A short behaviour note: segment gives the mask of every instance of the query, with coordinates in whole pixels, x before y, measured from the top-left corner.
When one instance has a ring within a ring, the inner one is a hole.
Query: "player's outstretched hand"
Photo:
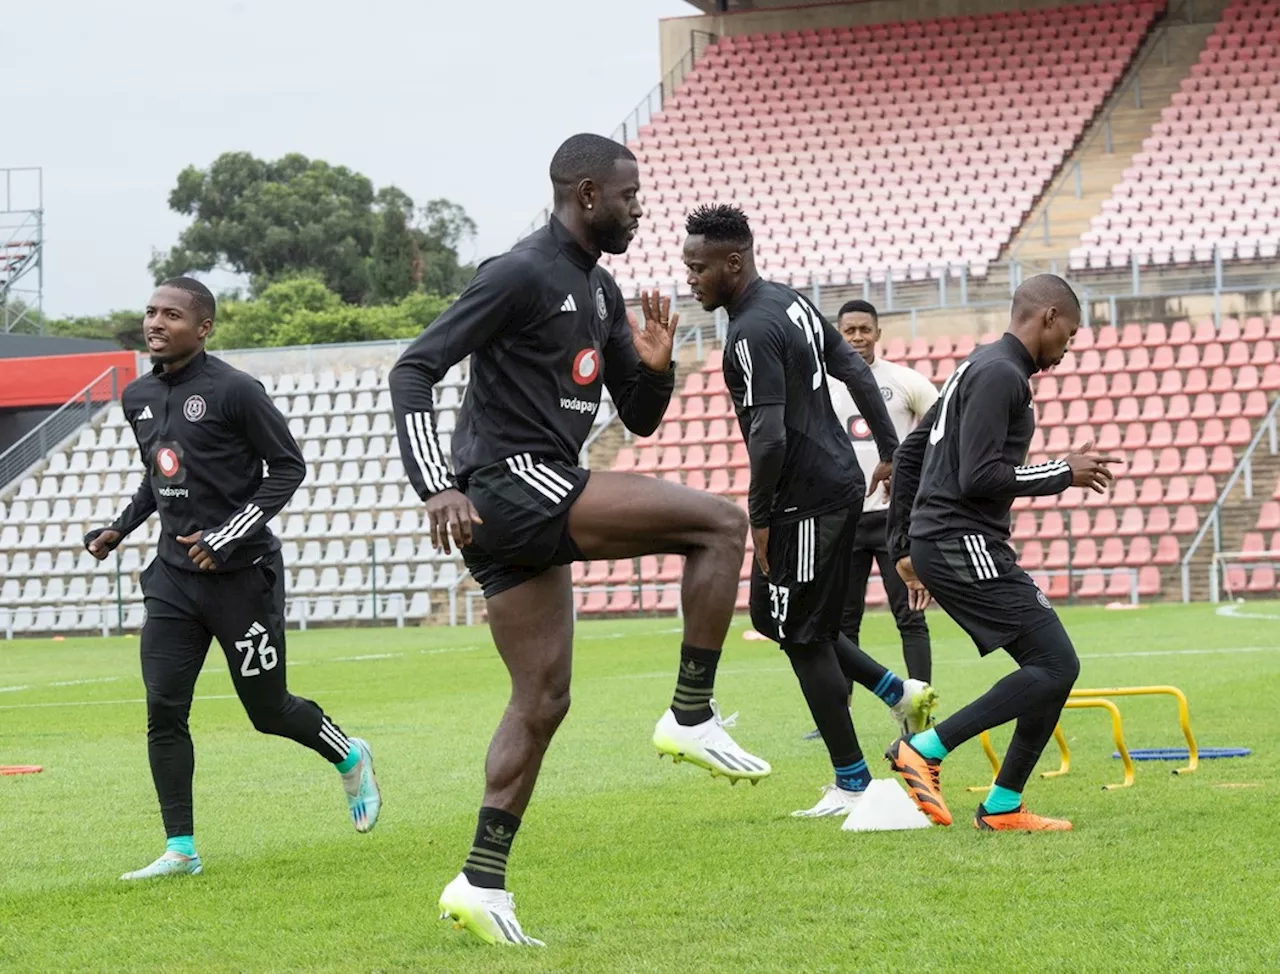
[[[768,548],[770,527],[757,528],[753,526],[751,531],[756,561],[767,579],[769,575]]]
[[[181,544],[190,545],[188,556],[198,568],[206,571],[211,570],[217,565],[209,549],[199,543],[204,531],[200,530],[184,537],[180,535],[176,540]]]
[[[868,498],[872,497],[879,487],[883,484],[887,499],[892,469],[892,460],[882,460],[874,469],[866,494]]]
[[[119,543],[122,537],[120,532],[110,528],[105,528],[91,533],[93,537],[87,541],[86,548],[93,557],[100,561],[105,560]]]
[[[429,535],[434,549],[446,555],[451,554],[450,535],[459,549],[473,542],[473,525],[483,523],[475,507],[463,493],[456,489],[447,489],[432,496],[426,503]]]
[[[645,325],[642,330],[633,311],[627,311],[627,317],[637,355],[645,366],[656,372],[665,372],[671,363],[675,332],[679,318],[678,312],[671,312],[671,296],[664,296],[655,291],[641,291],[641,304]]]
[[[896,570],[908,589],[909,603],[909,608],[915,611],[923,611],[931,604],[932,598],[927,589],[918,578],[915,572],[909,556],[905,556],[896,562]]]
[[[1071,469],[1073,477],[1072,486],[1091,489],[1099,494],[1104,493],[1115,478],[1108,465],[1124,463],[1120,457],[1099,456],[1092,453],[1093,441],[1089,441],[1079,452],[1067,455],[1064,459]]]

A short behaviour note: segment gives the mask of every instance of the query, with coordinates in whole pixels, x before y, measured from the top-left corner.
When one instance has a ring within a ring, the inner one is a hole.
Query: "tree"
[[[379,304],[399,301],[416,289],[420,281],[422,268],[417,240],[409,225],[413,209],[412,199],[394,187],[388,187],[378,193],[379,221],[375,233],[369,267],[369,295],[372,303]]]
[[[433,199],[423,206],[421,213],[420,247],[422,252],[422,288],[432,294],[457,294],[464,288],[474,274],[474,266],[460,266],[457,249],[476,235],[476,225],[461,206],[446,199]]]
[[[125,350],[143,351],[146,347],[142,331],[142,313],[138,311],[119,310],[98,316],[82,316],[65,319],[45,319],[44,334],[60,337],[90,339],[114,342]]]
[[[190,272],[225,267],[250,278],[252,295],[260,294],[277,281],[302,276],[314,277],[347,304],[397,302],[418,288],[439,295],[455,294],[469,278],[469,269],[459,267],[456,246],[474,234],[476,226],[461,207],[447,200],[433,200],[424,207],[419,218],[411,198],[394,186],[376,190],[367,176],[294,153],[275,161],[259,160],[247,152],[223,153],[204,171],[191,165],[182,171],[168,201],[171,209],[193,219],[167,254],[154,253],[150,268],[158,281]]]
[[[415,337],[449,305],[450,299],[415,291],[394,304],[363,306],[347,304],[316,278],[298,278],[270,284],[255,301],[227,301],[220,306],[217,322],[208,347],[221,349],[369,341]]]

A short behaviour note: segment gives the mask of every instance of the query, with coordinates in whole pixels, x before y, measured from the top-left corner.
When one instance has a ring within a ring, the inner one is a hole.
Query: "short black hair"
[[[159,286],[175,288],[185,291],[191,295],[200,321],[207,319],[213,322],[216,312],[216,301],[213,294],[206,286],[196,279],[188,277],[178,277],[163,281]]]
[[[699,235],[714,243],[726,243],[749,250],[753,245],[754,241],[748,218],[740,207],[730,204],[704,204],[693,210],[686,219],[686,232],[690,235]]]
[[[837,317],[838,320],[848,313],[864,313],[870,315],[878,325],[878,313],[874,305],[869,302],[859,299],[855,299],[845,302],[840,308]]]
[[[572,136],[563,142],[552,158],[549,169],[549,173],[557,198],[571,191],[583,180],[588,178],[601,183],[609,178],[617,161],[622,160],[636,161],[635,155],[627,146],[605,137],[589,133],[581,133]]]
[[[1081,303],[1071,286],[1062,278],[1056,275],[1044,273],[1028,278],[1020,284],[1013,296],[1013,316],[1017,319],[1024,319],[1030,317],[1051,306],[1055,306],[1064,310],[1073,309],[1077,315],[1081,312]]]

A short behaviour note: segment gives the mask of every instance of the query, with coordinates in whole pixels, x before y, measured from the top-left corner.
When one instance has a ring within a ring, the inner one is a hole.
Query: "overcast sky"
[[[116,0],[40,0],[5,4],[0,46],[6,92],[0,130],[0,166],[43,166],[45,214],[45,312],[59,316],[142,306],[151,284],[146,265],[153,248],[168,250],[185,223],[165,203],[179,171],[189,163],[204,167],[223,151],[246,150],[268,159],[293,151],[359,170],[380,186],[394,182],[418,201],[443,196],[462,203],[479,225],[476,255],[503,251],[551,197],[545,169],[556,144],[578,130],[608,134],[659,79],[658,18],[697,12],[682,0],[246,0]]]

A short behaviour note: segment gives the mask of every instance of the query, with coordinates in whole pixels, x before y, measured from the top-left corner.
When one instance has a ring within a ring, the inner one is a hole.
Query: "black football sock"
[[[671,707],[677,723],[687,727],[701,723],[711,718],[712,712],[710,704],[713,692],[717,665],[722,651],[697,648],[688,644],[682,644],[679,673]]]
[[[473,845],[462,870],[467,879],[473,886],[499,889],[504,888],[507,863],[511,845],[522,819],[504,810],[490,807],[481,807],[479,814]]]

